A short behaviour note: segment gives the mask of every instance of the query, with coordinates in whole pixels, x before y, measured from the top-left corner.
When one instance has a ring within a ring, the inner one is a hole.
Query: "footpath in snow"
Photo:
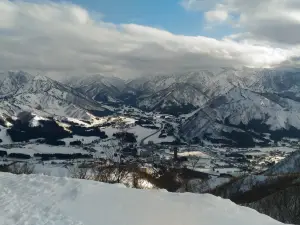
[[[169,193],[162,191],[151,191],[131,189],[126,188],[120,185],[112,185],[91,181],[62,178],[39,175],[14,175],[7,173],[0,173],[0,225],[84,225],[200,225],[277,225],[281,223],[274,220],[251,209],[239,206],[228,200],[226,200],[206,194],[189,194]]]

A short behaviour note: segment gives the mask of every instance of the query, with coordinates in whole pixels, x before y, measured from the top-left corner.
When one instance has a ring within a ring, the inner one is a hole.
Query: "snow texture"
[[[189,225],[197,225],[201,224],[210,225],[271,225],[282,224],[269,217],[259,213],[249,208],[238,206],[231,201],[222,199],[208,194],[203,195],[187,194],[173,194],[160,191],[149,191],[132,189],[128,189],[123,186],[117,185],[112,185],[91,181],[52,177],[37,175],[32,175],[28,176],[24,175],[19,176],[6,173],[0,173],[0,202],[1,206],[0,215],[0,225],[14,225],[18,224],[39,225],[45,224],[66,225],[151,225],[165,225],[169,224],[176,225],[188,224]]]

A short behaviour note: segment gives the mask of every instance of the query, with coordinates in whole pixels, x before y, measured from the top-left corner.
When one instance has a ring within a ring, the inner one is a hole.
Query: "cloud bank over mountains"
[[[208,23],[227,23],[239,28],[241,32],[235,33],[220,40],[209,37],[199,36],[189,36],[173,34],[165,30],[134,24],[115,24],[102,21],[103,15],[93,13],[77,5],[69,3],[56,3],[48,1],[41,3],[33,2],[0,0],[0,50],[0,70],[24,70],[35,73],[41,73],[58,78],[62,76],[100,73],[128,78],[143,75],[166,73],[200,69],[205,67],[217,67],[228,66],[239,67],[243,66],[268,68],[284,64],[291,66],[298,63],[300,52],[300,2],[293,0],[280,1],[270,0],[262,1],[233,0],[215,1],[185,0],[180,4],[187,10],[198,10],[204,12]]]

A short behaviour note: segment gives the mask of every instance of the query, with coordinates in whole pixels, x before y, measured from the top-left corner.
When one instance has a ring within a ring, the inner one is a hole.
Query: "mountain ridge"
[[[81,93],[68,86],[62,84],[45,76],[34,76],[20,71],[18,72],[9,72],[2,81],[0,88],[0,99],[2,99],[0,107],[1,111],[14,115],[21,111],[36,111],[43,114],[43,113],[52,115],[65,116],[65,115],[85,119],[89,118],[88,112],[92,110],[97,111],[109,112],[109,109],[104,107],[100,103],[90,99]]]
[[[293,138],[300,138],[300,78],[300,72],[296,71],[267,69],[254,69],[216,68],[212,70],[204,70],[159,76],[151,76],[133,79],[127,82],[119,78],[96,75],[83,77],[79,79],[71,78],[64,82],[59,82],[43,76],[33,76],[24,72],[8,72],[8,78],[1,79],[0,96],[3,100],[0,109],[8,114],[14,113],[21,110],[28,110],[40,108],[47,113],[73,117],[77,118],[88,119],[90,113],[100,116],[108,114],[117,109],[124,106],[133,106],[146,111],[169,114],[179,118],[186,115],[185,120],[181,122],[181,135],[188,141],[200,140],[239,146],[243,141],[247,145],[270,145],[284,137]]]

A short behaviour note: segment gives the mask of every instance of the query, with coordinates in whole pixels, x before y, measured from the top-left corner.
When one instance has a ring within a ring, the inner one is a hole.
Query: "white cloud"
[[[227,20],[228,19],[228,15],[227,11],[221,10],[211,10],[213,11],[208,11],[205,13],[205,17],[207,21],[212,22],[222,22]]]
[[[125,77],[129,77],[148,74],[200,69],[204,67],[235,66],[267,67],[279,64],[299,55],[300,48],[291,47],[277,48],[270,46],[238,40],[238,41],[228,38],[221,40],[200,36],[190,36],[176,35],[164,30],[133,24],[114,24],[101,21],[95,21],[88,11],[78,6],[68,3],[54,3],[48,2],[40,3],[17,1],[0,0],[0,13],[1,17],[0,24],[0,70],[23,70],[47,73],[57,76],[68,75],[100,73]]]
[[[187,10],[195,11],[198,10],[202,11],[211,9],[212,8],[220,1],[218,0],[182,0],[181,3],[182,6]]]
[[[245,34],[244,38],[250,38],[256,41],[266,41],[278,44],[295,45],[300,45],[300,0],[216,0],[211,1],[207,0],[183,0],[182,4],[186,10],[197,10],[203,12],[211,16],[206,16],[207,22],[214,22],[214,16],[216,12],[222,10],[224,17],[227,12],[226,20],[229,16],[231,19],[230,21],[235,27],[239,27]]]

